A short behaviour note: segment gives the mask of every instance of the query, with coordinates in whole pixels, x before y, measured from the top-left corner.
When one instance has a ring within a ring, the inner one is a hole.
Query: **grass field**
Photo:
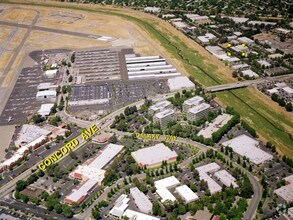
[[[178,31],[170,31],[165,23],[152,16],[139,13],[132,13],[128,10],[119,9],[115,9],[108,7],[91,7],[69,4],[48,4],[39,6],[61,7],[65,8],[83,10],[93,12],[104,13],[108,15],[118,16],[134,23],[139,26],[165,49],[169,53],[175,58],[179,60],[184,68],[186,74],[194,76],[198,82],[205,86],[209,86],[233,82],[234,80],[229,72],[228,68],[225,68],[223,63],[212,60],[211,56],[206,52],[199,53],[190,43],[190,40]],[[276,145],[279,152],[293,158],[293,139],[292,135],[293,123],[293,118],[292,114],[288,115],[281,107],[271,109],[272,102],[265,102],[261,94],[257,93],[251,89],[246,88],[230,91],[220,92],[216,94],[219,101],[226,106],[231,106],[240,113],[243,119],[249,123],[252,127],[256,129],[262,140],[268,140],[272,142]],[[32,4],[38,5],[33,3],[28,3]]]

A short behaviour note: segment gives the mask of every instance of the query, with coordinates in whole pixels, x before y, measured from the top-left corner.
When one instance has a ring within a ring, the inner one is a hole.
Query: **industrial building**
[[[197,14],[185,14],[185,16],[189,19],[193,21],[191,22],[201,23],[201,24],[210,22],[209,17],[207,16],[201,16]]]
[[[195,121],[200,118],[205,116],[208,115],[208,111],[209,112],[211,107],[210,104],[204,103],[201,104],[197,106],[193,106],[195,107],[190,108],[187,114],[187,119],[190,121]]]
[[[156,114],[157,113],[162,111],[167,108],[171,108],[172,106],[171,102],[166,100],[159,102],[149,107],[149,114],[152,115]]]
[[[168,80],[168,84],[170,91],[175,91],[183,89],[191,89],[195,87],[194,83],[191,80],[190,81],[188,77],[184,76],[180,76],[176,77],[170,78]]]
[[[206,181],[208,185],[208,189],[210,190],[211,194],[213,194],[217,192],[221,191],[222,187],[211,178],[209,174],[211,174],[219,170],[220,170],[220,166],[218,164],[214,163],[209,163],[209,164],[198,167],[195,169],[199,172],[200,180],[202,180]]]
[[[257,165],[258,165],[262,163],[273,159],[273,156],[259,148],[259,142],[248,136],[243,134],[237,137],[222,143],[223,146],[228,146],[232,148],[234,152],[249,159],[252,162]]]
[[[176,201],[176,199],[168,189],[171,188],[173,188],[179,185],[181,185],[180,184],[179,180],[175,177],[174,176],[170,176],[170,177],[165,178],[154,182],[154,186],[156,187],[156,193],[161,197],[161,201],[163,202],[167,200]]]
[[[139,210],[144,213],[148,214],[152,212],[152,208],[153,206],[151,202],[145,194],[140,191],[137,187],[135,187],[130,189],[130,194],[134,200],[135,203]]]
[[[51,109],[54,105],[53,103],[49,103],[47,104],[42,104],[40,109],[38,110],[38,114],[42,116],[42,117],[47,116],[50,114],[51,110]]]
[[[153,118],[154,123],[160,123],[161,128],[162,127],[165,127],[169,121],[176,120],[176,114],[174,110],[169,108],[167,109],[166,109],[160,112],[155,114]]]
[[[38,91],[36,95],[36,99],[40,100],[45,99],[55,100],[57,95],[57,92],[54,90],[47,90],[43,91]]]
[[[112,144],[108,144],[103,150],[98,152],[97,156],[92,160],[92,159],[84,164],[77,167],[74,171],[70,173],[70,177],[80,180],[83,182],[81,186],[75,190],[69,195],[65,197],[64,202],[70,204],[74,202],[80,204],[86,197],[93,188],[97,185],[101,185],[103,178],[104,180],[105,170],[102,170],[113,158],[121,152],[124,146],[120,145]]]
[[[49,136],[52,132],[47,129],[41,128],[39,126],[33,125],[25,124],[23,125],[22,125],[21,129],[18,134],[17,137],[16,141],[14,142],[16,147],[21,147],[31,143],[34,141],[35,141],[41,137],[45,136],[45,137]]]
[[[186,185],[181,185],[183,186],[176,187],[175,192],[176,192],[183,198],[186,203],[189,203],[194,201],[198,199],[199,197]]]
[[[38,91],[43,91],[52,90],[56,90],[57,86],[58,87],[57,85],[53,85],[53,84],[49,82],[47,83],[40,83],[37,87]]]
[[[184,101],[183,106],[183,112],[187,113],[189,110],[191,108],[198,105],[202,104],[204,101],[203,97],[199,96],[194,96],[196,97],[193,97]]]
[[[200,130],[198,134],[196,135],[201,136],[201,135],[205,138],[211,138],[213,133],[217,131],[226,124],[228,123],[228,122],[232,117],[232,115],[226,114],[225,113],[218,116],[217,117],[214,121],[208,124],[208,126]]]
[[[8,159],[7,159],[1,163],[0,164],[0,172],[2,172],[12,167],[20,161],[28,154],[30,150],[34,150],[46,143],[48,141],[48,137],[52,134],[52,132],[46,129],[41,128],[37,126],[33,125],[24,124],[21,129],[19,133],[16,141],[14,142],[16,147],[19,147],[15,153]]]
[[[158,7],[145,7],[144,10],[146,12],[156,13],[160,13],[161,9]]]
[[[173,151],[162,143],[160,143],[151,147],[143,148],[131,153],[132,157],[133,157],[140,167],[144,167],[151,168],[159,166],[162,164],[162,161],[165,161],[169,163],[174,162],[175,162],[178,155],[175,151]]]
[[[293,202],[293,175],[289,176],[283,179],[286,181],[286,185],[281,187],[281,188],[275,190],[275,194],[276,194],[286,202],[289,203]]]
[[[58,70],[56,69],[52,69],[54,70],[48,70],[44,72],[45,76],[50,77],[48,78],[52,78],[55,77],[58,72]]]
[[[128,209],[123,213],[123,216],[127,217],[132,220],[160,220],[159,218],[152,216],[148,215],[138,212]]]
[[[115,201],[114,206],[110,211],[109,213],[113,216],[118,217],[120,220],[127,207],[128,207],[128,203],[130,199],[128,198],[126,194],[123,194]]]
[[[165,59],[159,56],[138,56],[135,54],[126,54],[125,57],[128,75],[128,79],[132,80],[135,79],[141,79],[165,77],[169,77],[180,76],[181,74],[171,65],[167,63]]]
[[[222,170],[215,172],[214,175],[218,180],[226,186],[229,187],[232,185],[235,188],[239,187],[238,186],[236,182],[236,180],[230,173],[225,170]]]
[[[128,209],[129,204],[128,203],[130,200],[127,196],[126,194],[122,194],[114,203],[114,205],[112,209],[111,209],[109,213],[110,215],[118,218],[119,219],[123,219],[124,216],[134,220],[158,220],[160,219],[149,215]]]
[[[247,76],[251,78],[254,78],[252,77],[257,78],[260,76],[258,74],[251,70],[245,70],[240,72],[244,75],[242,76]]]

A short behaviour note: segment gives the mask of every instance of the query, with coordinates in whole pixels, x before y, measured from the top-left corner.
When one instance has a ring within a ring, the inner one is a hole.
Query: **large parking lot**
[[[22,69],[18,79],[1,116],[0,117],[0,121],[1,125],[8,125],[21,124],[25,122],[27,117],[37,111],[43,103],[47,103],[48,101],[36,101],[37,87],[39,83],[46,82],[55,82],[55,78],[48,78],[42,74],[41,66],[35,66],[31,68],[26,68]]]
[[[158,94],[169,92],[169,88],[167,83],[167,79],[159,79],[155,80],[141,80],[137,81],[133,80],[129,81],[107,81],[107,83],[102,82],[98,82],[94,85],[80,85],[72,86],[71,95],[68,103],[77,103],[78,100],[80,104],[74,105],[70,105],[70,111],[74,112],[81,111],[86,109],[90,109],[98,111],[101,110],[107,111],[109,110],[113,110],[131,103],[138,100]],[[109,99],[109,103],[97,104],[98,103],[91,104],[86,101],[100,100],[102,99]]]

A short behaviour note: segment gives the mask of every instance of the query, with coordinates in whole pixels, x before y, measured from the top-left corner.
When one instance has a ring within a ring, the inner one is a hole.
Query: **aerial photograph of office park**
[[[54,220],[92,220],[96,219],[115,220],[293,220],[293,1],[286,0],[125,0],[0,0],[0,220]]]

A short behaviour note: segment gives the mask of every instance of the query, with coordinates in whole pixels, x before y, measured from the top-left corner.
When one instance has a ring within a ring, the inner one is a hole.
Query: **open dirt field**
[[[1,20],[3,20],[7,21],[20,23],[25,24],[31,24],[36,14],[36,12],[29,9],[27,10],[15,8],[7,8],[9,9],[5,9],[3,13],[1,15]]]

